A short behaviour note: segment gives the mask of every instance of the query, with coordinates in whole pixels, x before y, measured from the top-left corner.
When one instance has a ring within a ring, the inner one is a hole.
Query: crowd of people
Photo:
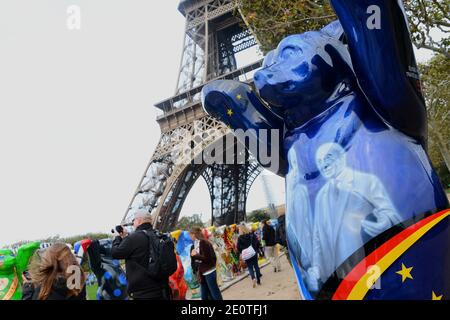
[[[169,276],[180,266],[179,259],[176,255],[174,246],[170,239],[166,240],[153,228],[151,216],[146,211],[140,211],[135,214],[133,222],[134,232],[130,233],[122,227],[112,242],[110,254],[112,259],[124,260],[125,264],[127,291],[128,298],[135,300],[169,300],[173,299],[171,287],[169,285]],[[88,276],[80,265],[80,261],[67,244],[61,243],[54,243],[50,247],[36,251],[32,258],[28,269],[23,275],[22,300],[85,300]],[[254,288],[261,283],[262,276],[258,263],[258,257],[264,257],[271,263],[274,272],[280,271],[280,264],[276,247],[277,242],[275,230],[267,220],[262,222],[259,230],[255,232],[242,223],[238,227],[239,236],[236,247],[237,252],[247,268]],[[190,249],[191,265],[200,286],[201,300],[223,300],[217,280],[217,257],[212,243],[204,237],[203,230],[197,226],[188,231],[193,243]]]

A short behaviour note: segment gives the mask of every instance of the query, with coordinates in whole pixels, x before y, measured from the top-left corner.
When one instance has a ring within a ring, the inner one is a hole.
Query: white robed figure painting
[[[290,250],[294,252],[296,257],[300,257],[300,263],[302,267],[306,269],[310,267],[312,262],[312,248],[313,222],[312,211],[310,203],[308,189],[304,183],[303,178],[299,173],[299,166],[297,161],[297,157],[295,152],[295,148],[291,148],[288,152],[288,156],[290,167],[291,167],[286,178],[286,185],[287,189],[292,191],[295,196],[293,201],[287,201],[287,210],[286,221],[287,233]]]
[[[346,259],[366,242],[392,226],[401,222],[400,218],[383,185],[376,176],[354,170],[346,166],[346,156],[345,151],[338,143],[327,143],[320,146],[316,153],[316,164],[321,174],[327,181],[318,193],[315,200],[315,215],[313,245],[313,266],[308,273],[315,276],[323,284],[332,274]]]

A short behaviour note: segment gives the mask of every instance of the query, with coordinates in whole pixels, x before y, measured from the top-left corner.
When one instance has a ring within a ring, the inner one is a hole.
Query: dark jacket
[[[262,231],[263,233],[263,240],[265,241],[265,245],[270,247],[276,245],[275,233],[275,229],[270,226],[266,224],[265,224]]]
[[[252,231],[252,233],[241,235],[239,236],[237,244],[237,248],[239,253],[242,253],[242,251],[252,245],[253,249],[257,252],[259,251],[260,244],[255,234]]]
[[[67,287],[67,281],[64,277],[60,277],[55,280],[47,300],[86,300],[86,287],[83,283],[83,288],[79,295],[73,296],[68,297],[69,291]],[[31,300],[39,300],[40,287],[39,286],[35,288],[32,285],[27,287],[26,295],[24,300],[30,300],[29,296],[32,294]]]
[[[32,282],[24,282],[22,288],[22,300],[32,300],[34,292],[35,291]]]
[[[214,251],[214,249],[212,245],[209,241],[205,240],[200,240],[199,249],[199,254],[192,256],[191,259],[194,260],[197,264],[198,271],[201,275],[206,272],[216,267],[216,255]],[[195,247],[191,247],[191,252],[194,248]]]
[[[285,215],[281,215],[283,216],[278,217],[278,226],[276,232],[276,242],[281,245],[285,247],[287,247],[287,241],[285,229]]]
[[[136,231],[123,239],[119,236],[114,239],[112,246],[111,254],[114,259],[125,259],[126,271],[126,276],[128,283],[128,293],[132,296],[144,296],[148,298],[163,298],[163,292],[168,289],[168,279],[164,281],[158,279],[154,279],[149,276],[147,270],[150,256],[149,241],[148,237],[142,230],[154,231],[150,223],[144,223],[137,228]]]

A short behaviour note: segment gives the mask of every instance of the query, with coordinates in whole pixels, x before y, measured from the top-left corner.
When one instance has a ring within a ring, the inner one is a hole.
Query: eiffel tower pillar
[[[210,194],[211,200],[212,223],[217,226],[224,225],[229,225],[243,221],[246,221],[246,200],[252,184],[261,171],[261,169],[256,161],[247,161],[247,163],[239,165],[222,165],[214,164],[206,167],[202,175],[207,183]]]
[[[204,150],[221,141],[230,131],[224,124],[208,116],[203,110],[200,99],[201,90],[208,81],[218,79],[236,79],[252,83],[251,75],[261,66],[262,60],[237,68],[236,53],[256,45],[256,40],[244,24],[241,16],[236,13],[236,5],[234,0],[185,0],[180,2],[178,9],[186,18],[183,48],[175,95],[154,105],[162,113],[156,118],[162,132],[160,140],[134,193],[123,218],[122,223],[130,222],[136,210],[145,209],[153,214],[155,227],[163,231],[168,231],[175,227],[183,204],[192,186],[199,177],[205,179],[210,193],[212,221],[216,224],[231,224],[245,220],[245,203],[251,185],[261,170],[255,160],[248,155],[244,164],[215,164],[195,163],[191,160],[200,156]]]

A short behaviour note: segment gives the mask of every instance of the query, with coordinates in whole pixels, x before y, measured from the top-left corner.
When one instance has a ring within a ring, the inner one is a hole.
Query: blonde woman
[[[255,234],[248,228],[242,223],[239,227],[239,237],[237,243],[237,247],[238,251],[241,255],[242,259],[246,262],[248,269],[250,275],[252,280],[253,286],[255,289],[256,284],[261,285],[261,275],[260,270],[258,264],[258,259],[257,254],[260,245],[258,240]]]

